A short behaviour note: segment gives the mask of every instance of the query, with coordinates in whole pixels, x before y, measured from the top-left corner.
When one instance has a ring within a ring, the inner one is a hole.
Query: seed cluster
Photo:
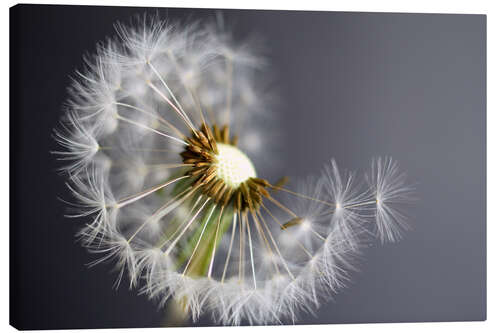
[[[230,137],[229,128],[226,124],[221,128],[214,124],[211,129],[204,121],[198,131],[192,133],[191,137],[186,139],[188,146],[181,154],[184,164],[193,165],[186,174],[197,179],[193,182],[193,188],[199,189],[204,194],[210,197],[218,204],[226,206],[232,202],[235,209],[239,212],[254,211],[262,204],[262,196],[270,198],[268,191],[264,188],[272,186],[269,182],[263,179],[255,177],[250,178],[235,187],[221,179],[217,174],[217,156],[219,153],[217,143],[229,145],[236,147],[238,138],[236,136]]]

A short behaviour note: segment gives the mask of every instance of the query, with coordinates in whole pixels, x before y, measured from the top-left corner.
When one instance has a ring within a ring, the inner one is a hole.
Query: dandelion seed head
[[[77,72],[70,88],[65,117],[54,136],[62,148],[58,156],[68,163],[63,169],[68,173],[68,189],[76,200],[74,216],[89,219],[77,237],[98,258],[92,263],[114,262],[118,271],[117,283],[128,279],[129,285],[162,305],[175,299],[195,322],[202,314],[210,314],[215,322],[228,325],[294,322],[301,312],[313,312],[323,301],[346,285],[365,237],[371,237],[372,229],[383,242],[400,238],[403,218],[396,205],[406,200],[407,188],[393,161],[375,162],[363,183],[352,172],[341,173],[334,160],[319,174],[289,185],[284,181],[273,182],[259,177],[263,165],[272,160],[270,149],[278,140],[268,90],[263,81],[265,61],[255,53],[259,50],[253,41],[237,43],[230,34],[214,24],[165,22],[156,17],[144,16],[116,26],[117,36],[98,46],[95,56],[84,58],[84,68]],[[280,165],[284,171],[290,166]]]

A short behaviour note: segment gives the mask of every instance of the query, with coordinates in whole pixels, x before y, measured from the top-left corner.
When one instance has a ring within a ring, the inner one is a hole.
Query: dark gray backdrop
[[[486,17],[481,15],[453,15],[267,11],[229,11],[222,11],[238,39],[251,33],[264,37],[281,101],[276,111],[285,115],[285,146],[282,152],[283,165],[294,156],[300,156],[286,172],[289,176],[301,176],[318,170],[330,157],[335,157],[342,168],[365,170],[372,156],[389,155],[395,157],[418,185],[418,202],[409,209],[413,228],[400,243],[368,248],[360,273],[354,274],[352,284],[329,303],[323,305],[315,317],[304,315],[299,323],[330,323],[485,320],[486,313]],[[20,328],[61,328],[155,326],[162,324],[163,314],[154,304],[123,285],[116,291],[111,288],[116,276],[109,265],[100,265],[90,270],[84,266],[93,258],[75,242],[74,235],[79,225],[64,218],[65,206],[56,196],[67,197],[62,178],[53,171],[59,166],[49,151],[56,147],[50,135],[60,116],[70,74],[81,65],[83,52],[94,52],[95,43],[113,34],[113,23],[150,10],[135,8],[46,6],[22,5],[11,8],[11,322]],[[157,9],[161,17],[214,17],[214,10]],[[198,325],[211,325],[210,320],[203,319]]]

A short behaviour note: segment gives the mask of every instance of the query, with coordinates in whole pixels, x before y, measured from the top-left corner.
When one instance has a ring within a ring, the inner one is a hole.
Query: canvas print
[[[11,168],[12,172],[11,259],[11,324],[22,329],[187,326],[222,326],[485,320],[485,201],[485,76],[485,15],[458,15],[319,12],[171,8],[146,8],[22,5],[11,8]]]

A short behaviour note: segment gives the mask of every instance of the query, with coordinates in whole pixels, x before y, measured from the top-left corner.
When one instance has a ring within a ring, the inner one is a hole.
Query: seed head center
[[[219,154],[215,155],[217,170],[216,170],[218,178],[223,180],[227,185],[233,188],[238,188],[240,184],[251,178],[256,178],[256,173],[255,169],[249,158],[239,149],[231,145],[218,143],[217,145]]]

